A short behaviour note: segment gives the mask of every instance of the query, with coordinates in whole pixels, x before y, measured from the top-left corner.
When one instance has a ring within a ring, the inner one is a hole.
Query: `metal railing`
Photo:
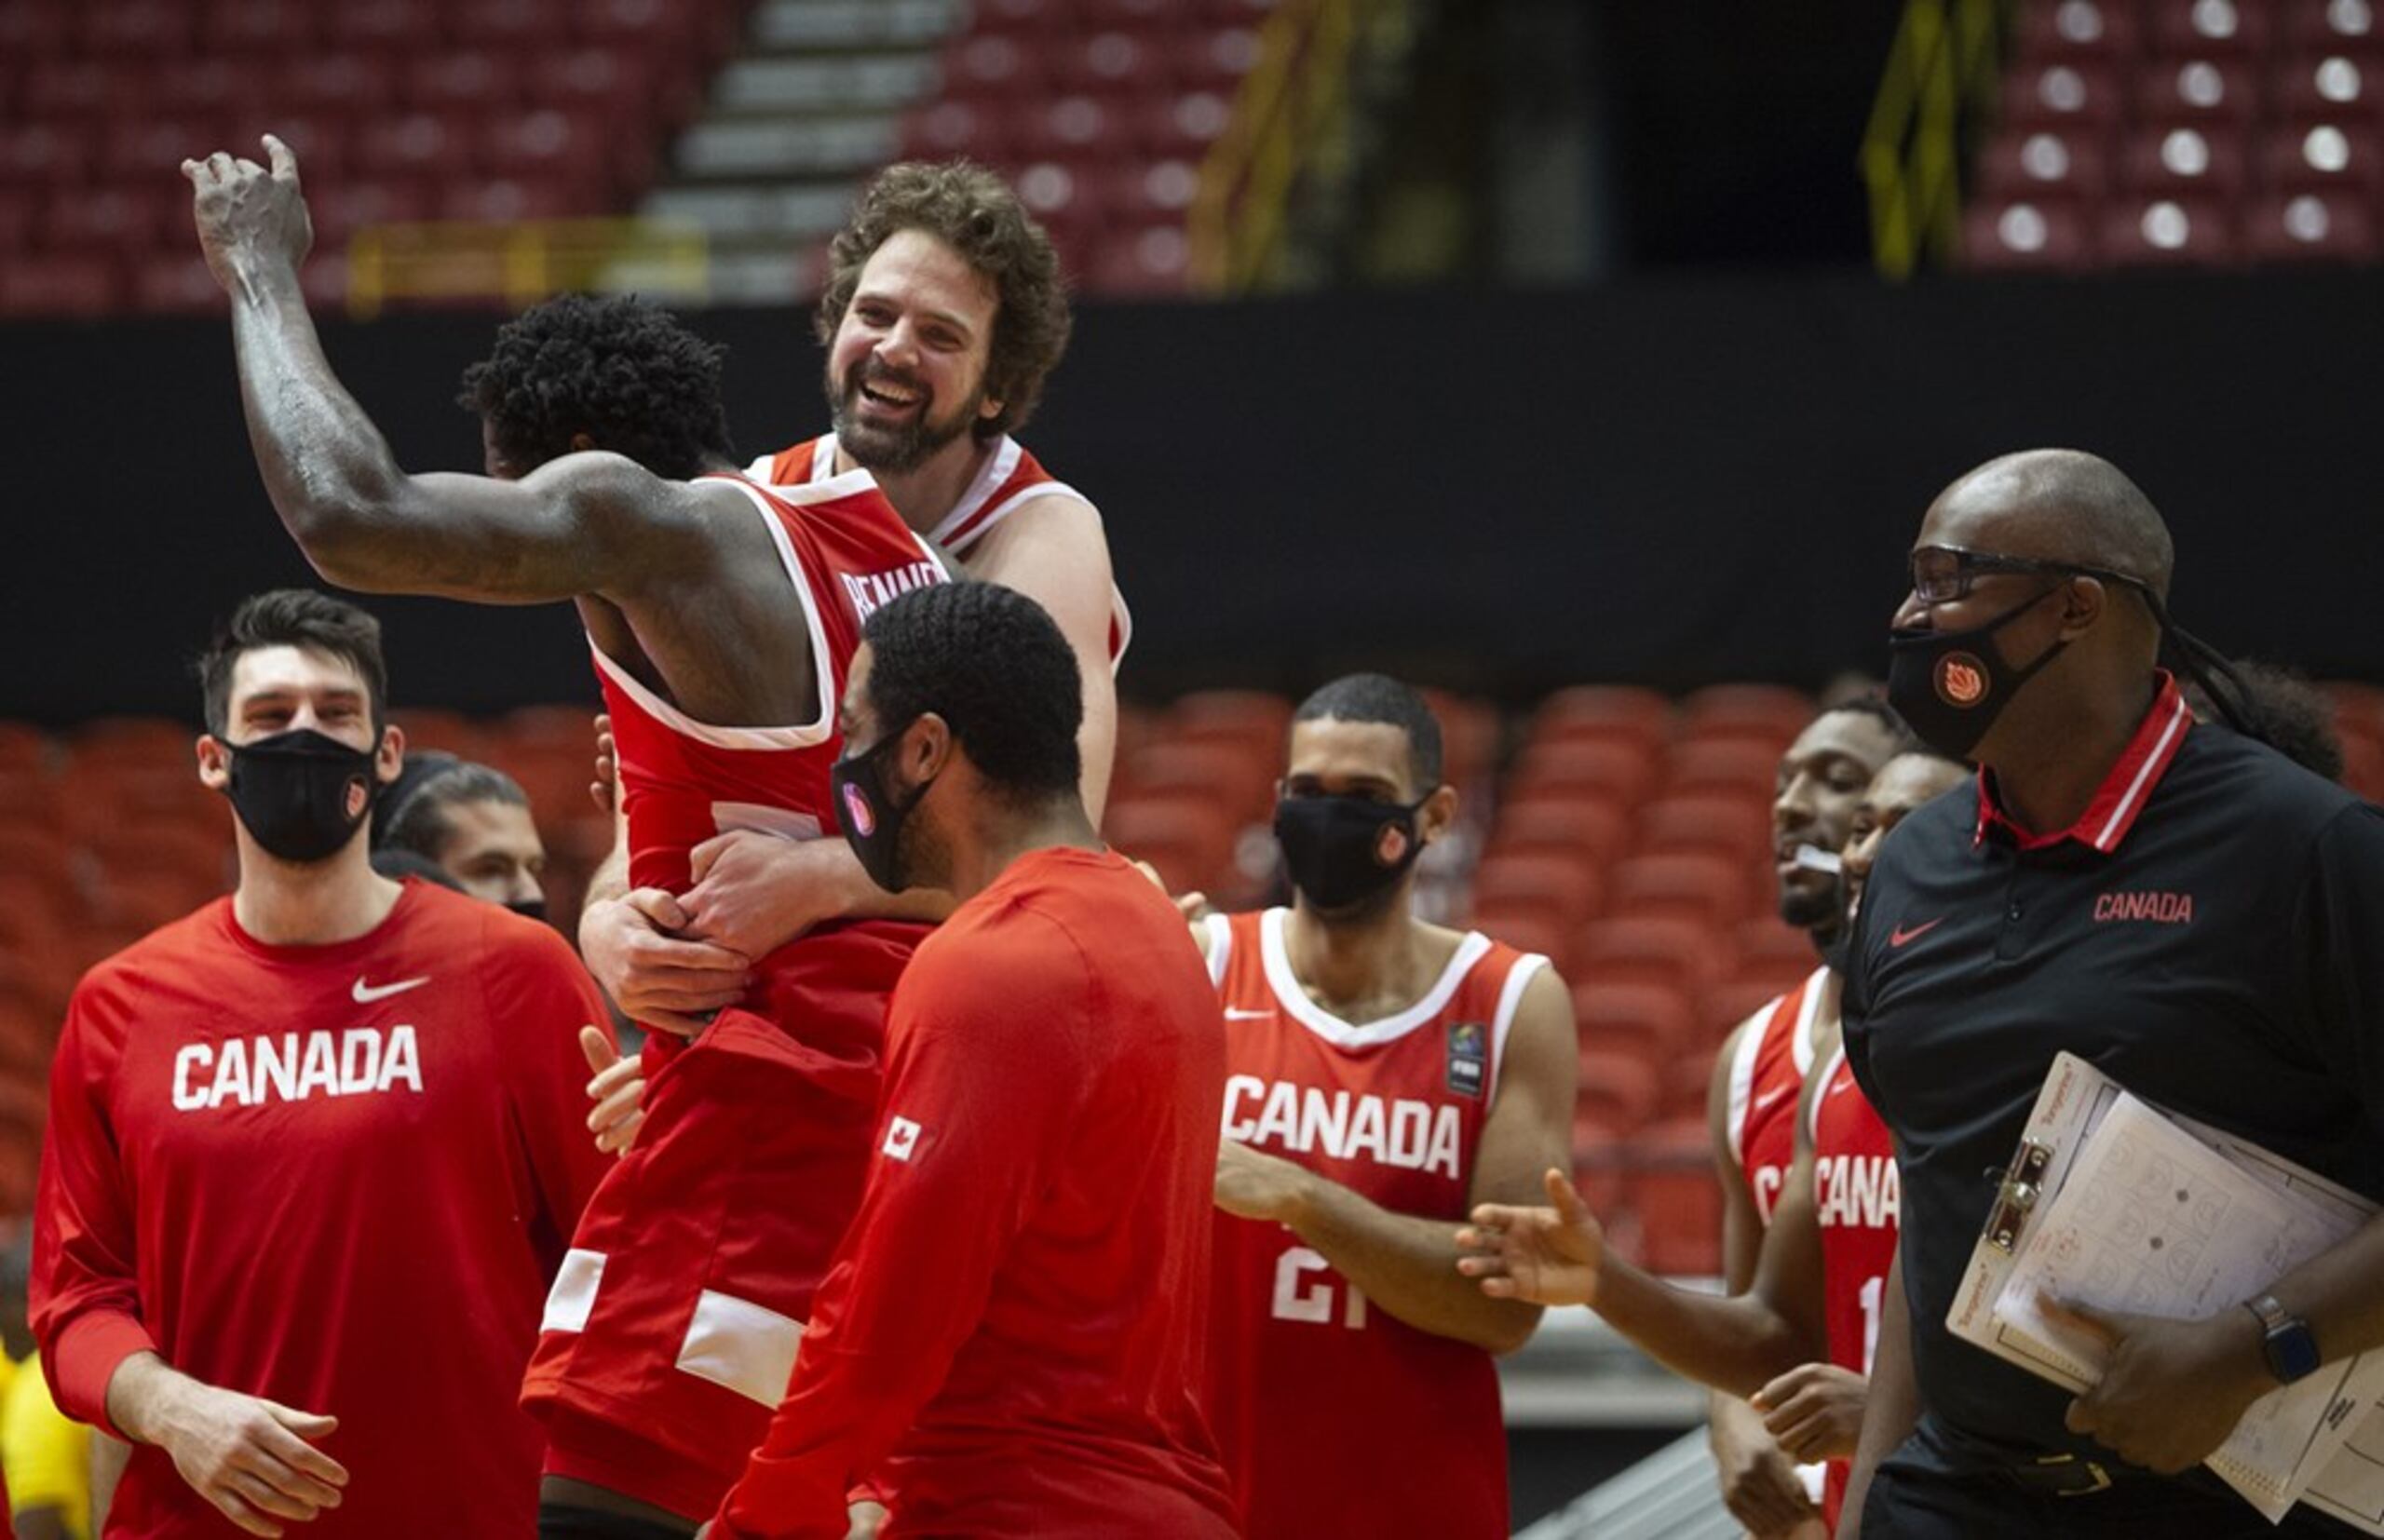
[[[533,221],[510,223],[433,222],[367,226],[354,235],[347,251],[347,309],[358,318],[371,318],[393,300],[446,303],[497,302],[518,310],[559,292],[576,290],[635,291],[694,301],[703,300],[709,289],[709,255],[705,231],[693,223],[631,219]]]
[[[1907,278],[1925,254],[1942,263],[1956,256],[1959,240],[1959,168],[1964,127],[1989,113],[1999,71],[2002,22],[1994,0],[1907,0],[1861,147],[1860,163],[1869,199],[1874,255],[1879,273],[1891,279]]]
[[[1288,0],[1270,16],[1261,31],[1261,56],[1241,84],[1228,125],[1202,161],[1199,187],[1187,220],[1192,281],[1197,290],[1213,293],[1245,293],[1264,282],[1281,246],[1292,196],[1319,146],[1350,111],[1350,78],[1361,45],[1380,29],[1404,24],[1404,0]]]

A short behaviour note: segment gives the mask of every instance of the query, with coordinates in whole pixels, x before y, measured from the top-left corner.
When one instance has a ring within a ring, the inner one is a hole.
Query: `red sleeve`
[[[49,1103],[35,1208],[34,1247],[28,1299],[31,1323],[56,1402],[67,1415],[121,1438],[105,1414],[106,1388],[115,1370],[131,1353],[158,1350],[141,1316],[135,1263],[135,1213],[107,1104],[116,1062],[115,1045],[99,1023],[110,1014],[97,1001],[101,993],[88,979],[74,995],[52,1067]]]
[[[860,1476],[874,1469],[943,1383],[954,1357],[978,1326],[1006,1247],[1028,1219],[1056,1133],[1070,1124],[1081,1087],[1079,1057],[1068,1045],[1083,1032],[1085,968],[1072,943],[1043,921],[1019,915],[996,932],[978,932],[923,949],[898,988],[889,1015],[889,1064],[880,1105],[879,1145],[858,1214],[821,1288],[785,1401],[715,1520],[717,1540],[839,1540],[847,1532],[847,1499]]]
[[[586,1122],[589,1109],[585,1088],[591,1073],[578,1042],[582,1026],[592,1025],[613,1039],[611,1018],[591,978],[561,936],[539,925],[493,957],[483,975],[491,1026],[504,1033],[514,1116],[528,1165],[541,1198],[540,1247],[549,1274],[559,1266],[589,1198],[615,1158],[598,1149]]]

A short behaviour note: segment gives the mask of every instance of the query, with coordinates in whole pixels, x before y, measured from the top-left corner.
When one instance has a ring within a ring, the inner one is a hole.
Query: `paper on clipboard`
[[[2262,1289],[2293,1265],[2337,1242],[2375,1210],[2364,1200],[2249,1142],[2165,1114],[2133,1097],[2082,1060],[2058,1055],[1947,1323],[1954,1333],[2068,1389],[2084,1390],[2101,1372],[2102,1346],[2045,1319],[2035,1304],[2039,1290],[2125,1311],[2185,1317],[2209,1316]],[[2384,1398],[2384,1354],[2337,1363],[2256,1403],[2210,1466],[2274,1522],[2308,1490],[2325,1498],[2326,1510],[2384,1535],[2384,1458],[2372,1466],[2339,1452],[2369,1444],[2366,1420]],[[2372,1496],[2379,1520],[2361,1520]],[[2373,1441],[2384,1457],[2384,1418]]]

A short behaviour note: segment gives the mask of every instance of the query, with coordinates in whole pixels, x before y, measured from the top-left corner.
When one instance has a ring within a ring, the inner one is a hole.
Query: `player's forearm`
[[[1723,1297],[1673,1287],[1610,1255],[1601,1263],[1592,1306],[1617,1331],[1673,1371],[1720,1391],[1748,1397],[1785,1371],[1824,1355],[1825,1344],[1808,1341],[1793,1323],[1755,1294]]]
[[[369,587],[382,573],[371,559],[372,531],[401,495],[407,480],[376,426],[332,373],[307,310],[295,269],[283,259],[256,253],[244,262],[233,308],[236,352],[251,445],[269,495],[291,535],[323,576],[345,587]]]
[[[1520,1348],[1537,1328],[1540,1308],[1519,1301],[1492,1299],[1456,1269],[1456,1224],[1387,1211],[1348,1187],[1310,1173],[1302,1184],[1295,1210],[1285,1223],[1370,1301],[1412,1327],[1503,1354]]]
[[[172,1367],[154,1351],[144,1351],[124,1358],[107,1382],[104,1401],[107,1417],[114,1429],[137,1445],[162,1443],[175,1425],[179,1412],[200,1383]]]
[[[1860,1535],[1868,1487],[1880,1463],[1910,1436],[1917,1423],[1920,1408],[1912,1358],[1909,1315],[1902,1279],[1900,1252],[1885,1281],[1876,1347],[1867,1386],[1861,1436],[1851,1466],[1837,1533],[1844,1540]]]
[[[1709,1389],[1708,1438],[1717,1462],[1727,1465],[1738,1452],[1770,1444],[1772,1439],[1760,1416],[1746,1398],[1717,1389]]]
[[[611,849],[590,874],[585,890],[584,906],[623,898],[630,890],[627,842],[616,818],[616,840]]]

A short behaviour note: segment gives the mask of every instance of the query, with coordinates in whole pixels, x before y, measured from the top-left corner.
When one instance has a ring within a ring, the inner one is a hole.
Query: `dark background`
[[[1879,285],[1865,275],[1645,277],[1589,290],[1357,294],[1213,305],[1089,305],[1027,442],[1103,508],[1137,630],[1123,682],[1131,696],[1223,682],[1296,688],[1361,663],[1514,699],[1564,681],[1619,678],[1677,688],[1729,677],[1815,684],[1841,668],[1878,668],[1903,552],[1933,493],[1970,465],[2011,448],[2066,443],[2108,454],[2143,482],[2177,534],[2179,619],[2224,649],[2282,657],[2326,675],[2384,679],[2384,627],[2374,594],[2384,439],[2374,378],[2384,346],[2384,281],[2370,272]],[[0,420],[11,424],[12,519],[4,596],[12,636],[0,714],[61,724],[100,713],[193,714],[184,661],[242,593],[310,576],[264,501],[242,430],[225,321],[198,319],[0,328]],[[489,710],[528,701],[594,699],[583,646],[567,608],[495,611],[436,601],[373,600],[389,625],[397,703]],[[329,353],[411,469],[476,467],[477,426],[452,402],[458,373],[486,350],[494,319],[471,314],[325,324]],[[731,415],[742,452],[759,454],[823,426],[818,351],[797,313],[713,311],[695,324],[730,344]]]

